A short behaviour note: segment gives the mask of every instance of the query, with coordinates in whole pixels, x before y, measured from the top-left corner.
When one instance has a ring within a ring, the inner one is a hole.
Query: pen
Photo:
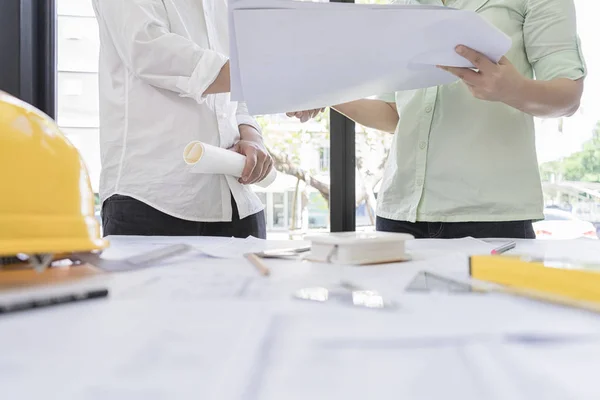
[[[504,253],[516,247],[516,242],[514,241],[512,241],[492,250],[491,253],[492,255],[496,255]]]

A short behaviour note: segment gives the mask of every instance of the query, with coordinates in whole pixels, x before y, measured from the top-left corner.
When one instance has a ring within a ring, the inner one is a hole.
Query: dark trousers
[[[233,213],[232,222],[198,222],[180,219],[161,212],[140,201],[127,196],[113,195],[104,202],[102,208],[102,216],[103,232],[104,236],[113,235],[167,236],[215,236],[245,238],[249,236],[266,239],[266,225],[265,216],[263,211],[240,220],[235,200],[231,198]]]
[[[484,222],[461,222],[453,223],[431,222],[419,222],[413,223],[393,220],[377,217],[376,224],[377,231],[404,233],[412,234],[416,239],[431,238],[449,239],[466,237],[483,238],[503,238],[526,239],[535,239],[536,236],[531,221]]]

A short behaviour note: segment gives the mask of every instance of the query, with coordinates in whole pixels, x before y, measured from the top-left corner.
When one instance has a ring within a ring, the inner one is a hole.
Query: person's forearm
[[[203,95],[215,94],[222,93],[226,93],[230,92],[230,66],[228,60],[221,69],[217,77],[212,84],[208,86]]]
[[[240,136],[240,140],[248,141],[261,142],[263,141],[262,135],[257,130],[257,129],[250,125],[242,124],[239,127]]]
[[[583,80],[576,81],[562,78],[549,81],[541,81],[525,79],[518,95],[512,100],[505,103],[528,114],[542,118],[552,118],[567,117],[573,115],[579,107],[581,97],[583,90]]]
[[[332,108],[337,111],[356,122],[364,126],[386,132],[394,133],[399,121],[399,116],[395,104],[386,102],[381,100],[363,99],[333,106]]]

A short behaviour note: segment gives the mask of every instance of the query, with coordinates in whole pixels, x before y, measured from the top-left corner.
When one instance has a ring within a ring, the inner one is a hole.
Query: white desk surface
[[[258,400],[357,399],[446,399],[477,400],[498,399],[583,400],[600,398],[600,315],[500,295],[435,293],[426,295],[404,291],[417,272],[427,270],[458,278],[467,278],[467,255],[488,252],[493,246],[471,239],[449,241],[416,239],[407,245],[415,260],[401,264],[363,267],[335,266],[296,261],[266,260],[272,276],[264,278],[245,259],[215,259],[196,254],[183,255],[153,268],[111,275],[108,282],[110,298],[2,316],[0,320],[0,399],[144,399]],[[343,302],[313,303],[294,299],[292,294],[301,288],[316,287],[334,288],[343,279],[363,288],[377,291],[400,306],[394,311],[360,309]],[[518,241],[515,253],[600,262],[600,240],[569,241]],[[128,238],[113,238],[106,258],[117,258],[168,243],[189,243],[200,247],[213,245],[223,239],[205,238]],[[293,245],[277,242],[270,247]]]

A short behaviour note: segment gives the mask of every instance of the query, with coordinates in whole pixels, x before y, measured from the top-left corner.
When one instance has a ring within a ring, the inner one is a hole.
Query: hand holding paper
[[[579,109],[581,97],[583,92],[583,79],[573,80],[558,77],[550,80],[531,79],[523,75],[506,57],[502,57],[496,62],[485,55],[466,46],[457,46],[456,52],[474,66],[475,70],[468,68],[461,67],[441,66],[440,68],[452,74],[462,80],[467,86],[474,97],[485,101],[500,102],[528,114],[541,118],[553,118],[571,116]]]
[[[464,57],[474,65],[477,71],[468,68],[441,66],[439,67],[451,73],[466,83],[473,96],[479,99],[490,101],[497,101],[508,103],[514,98],[519,96],[519,89],[523,85],[524,77],[510,62],[506,57],[502,57],[497,64],[484,55],[470,48],[461,45],[456,48],[457,53]]]
[[[242,155],[246,158],[245,164],[240,179],[240,183],[247,184],[253,184],[264,180],[268,175],[272,167],[272,160],[265,148],[255,142],[246,140],[240,140],[230,150],[238,153]]]
[[[247,157],[237,152],[221,148],[197,141],[188,144],[185,148],[183,154],[184,161],[189,165],[193,166],[191,172],[205,174],[220,174],[233,176],[237,178],[241,178],[246,168]],[[275,168],[270,168],[266,174],[252,175],[254,180],[249,182],[262,187],[267,187],[275,181],[277,174]],[[252,145],[249,144],[243,144],[244,147]]]
[[[325,110],[325,108],[322,108],[318,109],[306,110],[302,111],[288,112],[285,114],[289,117],[295,117],[299,119],[302,123],[304,123],[315,117],[319,114]]]

